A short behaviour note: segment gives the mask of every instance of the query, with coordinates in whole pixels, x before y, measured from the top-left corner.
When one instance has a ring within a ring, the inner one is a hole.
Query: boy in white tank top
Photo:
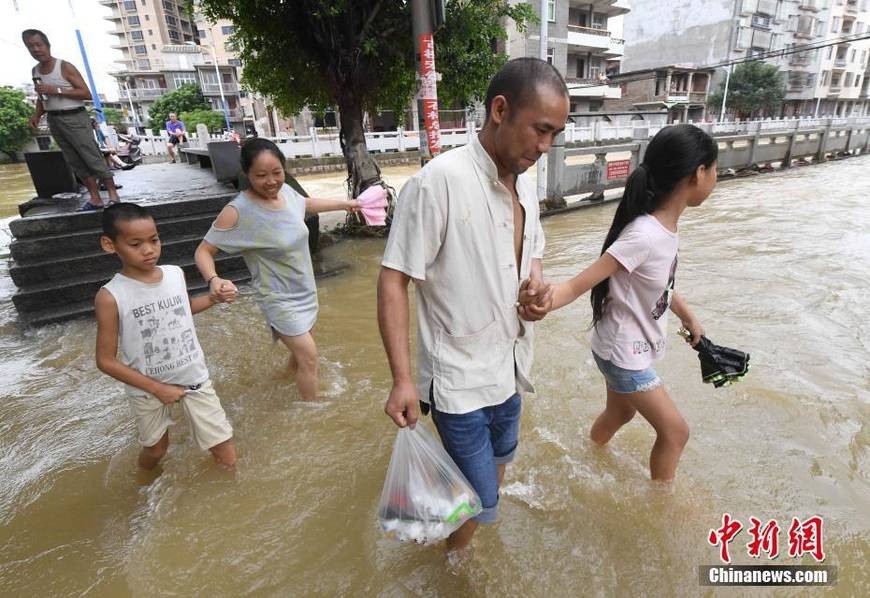
[[[118,255],[123,267],[97,294],[95,301],[97,328],[96,364],[101,371],[124,383],[137,423],[142,451],[137,462],[145,469],[153,469],[165,454],[169,443],[168,427],[172,424],[171,408],[174,403],[181,403],[189,422],[192,435],[201,449],[210,451],[220,466],[230,469],[237,462],[232,429],[212,385],[191,316],[218,303],[218,298],[206,295],[189,298],[183,272],[178,266],[157,266],[161,248],[155,222],[145,209],[133,203],[118,203],[103,212],[103,235],[100,242],[104,251]],[[232,302],[235,296],[235,286],[225,280],[223,290]]]

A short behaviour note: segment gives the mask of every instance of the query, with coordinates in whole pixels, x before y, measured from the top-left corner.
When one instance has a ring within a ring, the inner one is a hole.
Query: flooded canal
[[[585,300],[549,316],[538,328],[534,372],[540,394],[526,398],[519,453],[505,480],[499,522],[478,532],[472,559],[457,571],[445,567],[442,548],[401,545],[381,537],[374,516],[396,429],[381,410],[391,382],[376,325],[375,284],[383,240],[343,242],[326,250],[323,259],[348,263],[346,274],[319,282],[321,311],[317,329],[325,401],[302,405],[293,384],[281,374],[286,350],[273,345],[249,294],[227,310],[215,308],[197,317],[197,326],[215,384],[236,431],[240,460],[235,476],[222,475],[194,445],[180,412],[162,474],[153,481],[137,474],[134,428],[120,385],[97,371],[93,360],[94,324],[86,320],[21,332],[16,324],[6,261],[0,262],[0,525],[0,596],[550,596],[696,596],[711,588],[698,587],[698,566],[718,563],[718,550],[706,542],[726,511],[748,527],[750,517],[777,520],[781,528],[779,565],[815,562],[789,558],[786,531],[793,517],[823,516],[825,563],[838,566],[839,580],[831,595],[870,596],[870,271],[870,156],[722,183],[706,203],[683,216],[677,287],[692,305],[714,341],[751,351],[753,369],[741,384],[717,390],[701,383],[696,355],[673,334],[671,350],[658,369],[693,430],[672,489],[657,488],[647,481],[652,429],[637,417],[604,450],[591,447],[587,431],[604,403],[603,382],[591,358],[586,330],[592,311]],[[595,259],[616,205],[611,204],[546,219],[546,274],[561,280]],[[771,564],[747,556],[745,528],[730,546],[735,563]],[[775,595],[806,595],[805,589],[776,589]],[[743,595],[726,588],[706,595]]]

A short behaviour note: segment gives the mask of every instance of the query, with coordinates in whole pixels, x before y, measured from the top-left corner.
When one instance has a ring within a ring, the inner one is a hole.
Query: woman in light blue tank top
[[[316,321],[318,309],[317,293],[308,243],[308,230],[304,221],[306,213],[357,209],[357,201],[305,198],[285,184],[284,156],[275,144],[265,139],[251,139],[241,149],[241,164],[251,187],[242,192],[222,210],[196,251],[196,263],[212,293],[220,297],[234,289],[232,282],[220,278],[216,273],[214,257],[219,249],[231,254],[240,253],[251,273],[255,300],[262,311],[275,339],[283,342],[291,352],[289,368],[296,375],[297,385],[304,401],[317,399],[317,350],[311,331]]]

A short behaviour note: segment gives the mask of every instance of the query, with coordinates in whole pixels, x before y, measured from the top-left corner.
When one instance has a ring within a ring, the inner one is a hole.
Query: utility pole
[[[415,42],[417,71],[420,83],[417,98],[422,104],[426,143],[421,138],[420,151],[424,160],[428,160],[440,153],[440,129],[437,93],[437,74],[435,68],[435,53],[433,31],[441,22],[433,23],[435,19],[440,20],[443,16],[443,0],[411,0],[412,16],[412,28]]]
[[[541,0],[540,5],[541,18],[540,19],[540,34],[539,57],[542,60],[547,61],[548,55],[548,15],[547,10],[548,4],[548,0]],[[536,173],[537,171],[537,194],[539,202],[547,199],[547,165],[548,155],[544,154],[538,159]]]
[[[726,73],[726,77],[721,108],[719,116],[719,122],[723,122],[725,114],[727,96],[730,79],[731,72],[733,65],[729,63]]]

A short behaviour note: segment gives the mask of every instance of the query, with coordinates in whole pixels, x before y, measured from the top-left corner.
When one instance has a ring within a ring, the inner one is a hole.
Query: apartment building
[[[139,127],[162,128],[163,123],[151,123],[149,109],[156,98],[187,83],[197,83],[215,110],[222,110],[225,100],[230,124],[233,129],[244,132],[245,114],[243,97],[248,96],[240,87],[240,63],[227,39],[233,34],[230,22],[207,24],[199,13],[197,3],[190,4],[185,0],[100,0],[101,4],[111,8],[111,14],[104,17],[116,26],[111,33],[119,39],[113,47],[121,51],[120,68],[112,74],[118,82],[120,99],[127,106],[132,124]]]
[[[867,31],[867,0],[634,0],[631,12],[624,17],[623,29],[627,43],[623,59],[623,72],[657,68],[669,64],[689,64],[706,67],[761,55],[766,62],[777,65],[786,82],[783,115],[865,115],[870,107],[864,85],[870,45],[867,41],[848,41],[821,49],[803,52],[795,51],[809,44],[820,43]],[[714,70],[712,89],[716,89],[725,78],[727,67],[719,66]],[[707,109],[718,113],[718,106]]]
[[[547,19],[548,59],[566,78],[571,96],[571,113],[596,112],[604,109],[607,101],[620,98],[620,87],[608,80],[608,76],[619,72],[625,41],[620,37],[619,17],[628,13],[631,9],[627,0],[548,0],[545,15],[541,16],[541,3],[535,0],[531,3],[540,17]],[[538,57],[540,53],[540,26],[532,23],[523,34],[509,23],[506,47],[509,57],[531,56]]]
[[[797,3],[800,13],[789,17],[799,21],[791,26],[795,31],[795,41],[808,38],[810,27],[806,22],[812,20],[817,27],[813,40],[830,40],[843,39],[840,43],[816,50],[793,53],[780,62],[787,75],[787,92],[784,113],[788,115],[826,115],[847,116],[870,115],[870,97],[867,86],[868,64],[870,60],[870,40],[851,39],[870,34],[870,2],[866,0],[801,0]]]

